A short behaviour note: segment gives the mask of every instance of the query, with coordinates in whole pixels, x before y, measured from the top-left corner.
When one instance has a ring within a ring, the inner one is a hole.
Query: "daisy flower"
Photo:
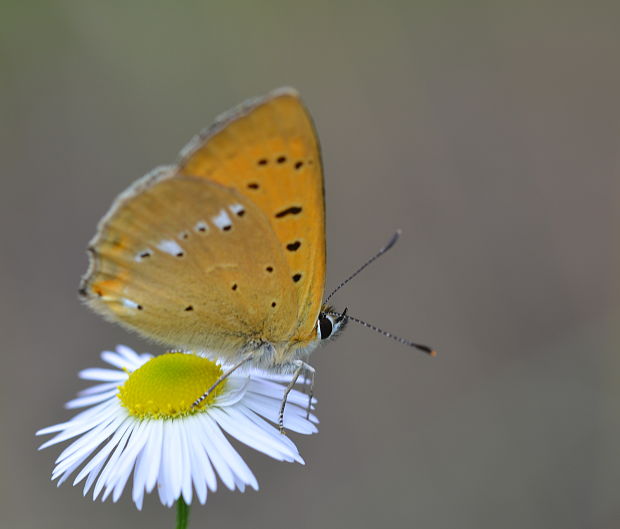
[[[193,353],[170,353],[154,357],[149,354],[138,354],[128,347],[118,346],[115,352],[103,351],[101,358],[116,369],[91,368],[81,372],[79,377],[99,383],[80,392],[77,398],[67,403],[69,409],[86,408],[66,422],[38,430],[37,435],[57,434],[42,445],[40,449],[73,439],[57,459],[52,475],[61,485],[82,465],[73,482],[74,486],[84,481],[84,495],[92,489],[93,498],[118,500],[133,472],[132,498],[138,509],[142,507],[144,496],[156,487],[162,504],[171,506],[178,500],[190,505],[193,495],[204,505],[209,492],[216,491],[219,479],[228,489],[258,488],[256,477],[229,441],[225,434],[277,460],[304,463],[294,443],[275,427],[283,394],[291,375],[275,375],[254,371],[229,376],[198,406],[192,407],[194,400],[213,384],[225,369],[214,361]],[[307,413],[308,396],[293,389],[288,397],[284,420],[285,429],[302,434],[317,433],[315,416]]]

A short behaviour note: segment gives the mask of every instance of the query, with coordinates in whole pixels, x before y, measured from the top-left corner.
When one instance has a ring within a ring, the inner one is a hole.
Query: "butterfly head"
[[[316,327],[317,331],[317,336],[321,341],[335,338],[345,327],[348,321],[346,315],[347,309],[341,314],[332,313],[333,307],[326,305],[324,305],[321,310],[317,319]]]

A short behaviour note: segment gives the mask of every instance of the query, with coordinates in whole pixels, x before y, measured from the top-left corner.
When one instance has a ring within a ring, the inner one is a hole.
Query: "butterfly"
[[[182,150],[177,164],[156,168],[121,193],[98,225],[97,233],[88,246],[89,266],[78,291],[89,307],[112,321],[164,345],[189,350],[209,351],[230,362],[245,361],[259,368],[292,371],[304,364],[312,350],[321,342],[337,335],[348,319],[322,306],[326,263],[324,183],[319,143],[313,123],[296,90],[282,87],[260,98],[250,100],[217,118],[214,124],[193,138]]]
[[[294,88],[280,88],[263,97],[247,101],[216,119],[213,125],[196,136],[182,149],[177,164],[155,168],[118,196],[101,222],[88,248],[89,266],[78,291],[89,307],[104,317],[161,344],[179,349],[205,351],[233,365],[195,404],[199,404],[220,381],[245,363],[264,369],[295,373],[283,398],[280,419],[281,428],[286,397],[303,369],[313,376],[314,370],[307,362],[309,355],[321,342],[335,337],[351,319],[403,343],[433,354],[430,348],[399,338],[346,314],[336,312],[323,300],[326,260],[324,183],[319,141],[310,116]],[[394,244],[397,237],[338,287],[326,299]]]

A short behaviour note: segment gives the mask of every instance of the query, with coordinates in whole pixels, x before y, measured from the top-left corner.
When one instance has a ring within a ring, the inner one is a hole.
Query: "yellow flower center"
[[[149,418],[158,419],[181,417],[201,411],[208,407],[224,389],[226,381],[222,381],[198,406],[191,405],[209,389],[222,374],[222,369],[214,361],[191,354],[177,353],[168,353],[152,359],[130,374],[127,380],[119,389],[119,398],[123,406],[134,416],[141,419]]]

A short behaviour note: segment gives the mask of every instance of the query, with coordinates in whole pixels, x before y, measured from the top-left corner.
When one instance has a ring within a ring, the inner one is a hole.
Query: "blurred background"
[[[278,463],[241,447],[262,488],[242,494],[220,490],[192,512],[192,527],[237,527],[612,528],[620,527],[620,416],[619,297],[620,9],[616,2],[326,2],[245,1],[164,3],[4,2],[0,5],[0,324],[4,376],[1,386],[0,526],[18,528],[172,527],[174,516],[151,497],[140,514],[126,493],[118,504],[93,502],[67,483],[58,489],[48,480],[59,448],[36,452],[35,430],[70,417],[61,406],[85,385],[75,377],[78,370],[99,364],[99,351],[124,342],[141,351],[161,351],[101,319],[78,303],[77,284],[87,265],[85,246],[116,194],[156,165],[175,161],[179,148],[219,113],[249,97],[286,84],[300,90],[315,119],[323,146],[328,214],[328,289],[341,281],[401,227],[405,233],[398,247],[337,295],[338,307],[394,332],[438,348],[434,360],[351,324],[341,338],[314,353],[321,433],[309,438],[295,437],[307,466]]]

